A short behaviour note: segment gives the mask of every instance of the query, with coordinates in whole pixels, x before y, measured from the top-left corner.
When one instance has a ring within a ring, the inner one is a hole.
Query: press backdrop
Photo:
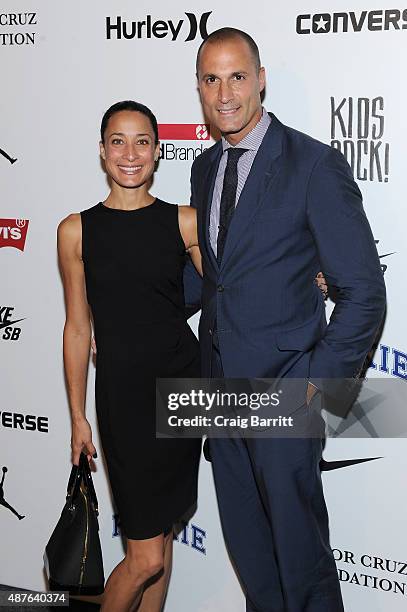
[[[113,102],[127,98],[141,101],[153,108],[161,125],[161,159],[152,192],[173,203],[188,203],[191,161],[213,142],[202,117],[194,73],[195,52],[205,33],[228,24],[246,30],[257,40],[267,75],[265,106],[285,123],[343,150],[354,169],[376,240],[388,291],[387,321],[369,375],[403,383],[407,376],[406,298],[404,288],[406,249],[405,215],[406,83],[404,74],[407,30],[407,8],[387,0],[319,2],[294,0],[279,5],[259,0],[229,3],[171,1],[108,1],[3,0],[0,15],[0,56],[1,66],[0,165],[1,189],[0,249],[1,281],[0,320],[1,385],[0,390],[0,469],[5,465],[4,497],[0,497],[0,583],[44,590],[42,551],[62,508],[70,465],[70,422],[62,364],[63,295],[56,257],[56,226],[62,218],[104,199],[109,189],[98,156],[99,124],[102,114]],[[331,534],[347,611],[395,612],[405,610],[407,591],[405,518],[407,458],[402,429],[398,439],[329,439],[324,459],[339,462],[322,474],[331,518]],[[167,612],[243,612],[244,601],[224,548],[209,464],[202,460],[199,487],[199,508],[175,544],[174,570],[166,608]],[[94,480],[100,502],[100,527],[107,576],[123,555],[119,522],[112,504],[97,432],[93,395],[94,367],[90,365],[87,410],[99,454]],[[127,325],[112,294],[111,305],[118,327]],[[344,460],[371,459],[345,467]],[[384,415],[391,419],[391,406],[383,404]],[[197,316],[191,324],[196,331]]]

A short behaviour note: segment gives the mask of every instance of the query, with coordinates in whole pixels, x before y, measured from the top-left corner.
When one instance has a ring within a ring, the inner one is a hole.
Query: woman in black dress
[[[172,527],[196,501],[198,469],[201,441],[196,439],[155,439],[155,377],[200,377],[199,345],[186,320],[182,279],[185,251],[189,251],[198,271],[201,267],[197,236],[195,210],[187,206],[175,206],[152,196],[148,191],[159,154],[157,121],[149,109],[131,100],[113,105],[102,119],[100,151],[112,188],[105,201],[63,220],[58,229],[58,249],[65,291],[67,316],[64,331],[64,360],[72,418],[72,463],[78,464],[80,451],[86,452],[89,461],[95,452],[90,425],[85,416],[85,392],[91,334],[90,314],[92,315],[96,342],[96,407],[100,436],[108,468],[110,484],[120,518],[121,529],[127,539],[126,555],[109,576],[103,598],[102,611],[123,612],[134,606],[140,611],[157,612],[161,609],[169,578],[172,550]]]

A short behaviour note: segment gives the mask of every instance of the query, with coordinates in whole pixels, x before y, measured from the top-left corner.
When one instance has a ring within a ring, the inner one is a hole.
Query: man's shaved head
[[[202,42],[197,52],[196,67],[196,73],[198,74],[201,51],[204,46],[208,44],[222,43],[238,39],[245,41],[249,47],[256,67],[256,71],[259,71],[261,65],[259,51],[257,44],[250,35],[243,31],[232,27],[224,27],[213,32]]]

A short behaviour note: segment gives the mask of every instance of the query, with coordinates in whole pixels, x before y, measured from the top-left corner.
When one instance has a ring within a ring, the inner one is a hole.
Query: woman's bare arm
[[[62,221],[58,228],[58,253],[64,288],[66,309],[66,320],[64,328],[63,343],[64,364],[72,422],[72,459],[74,464],[78,464],[81,449],[88,454],[88,460],[95,451],[92,441],[90,427],[85,416],[86,384],[89,361],[91,330],[90,315],[86,295],[84,271],[81,253],[81,222],[79,214],[72,214]]]
[[[195,267],[201,276],[203,275],[202,268],[202,259],[198,243],[197,224],[197,217],[196,210],[190,206],[178,206],[179,216],[179,224],[182,237],[184,241],[185,247],[189,254]]]

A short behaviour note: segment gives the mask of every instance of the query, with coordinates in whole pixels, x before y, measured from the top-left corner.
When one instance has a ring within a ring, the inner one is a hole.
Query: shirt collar
[[[266,110],[262,106],[262,115],[260,119],[253,129],[235,146],[241,148],[245,148],[250,150],[257,151],[259,148],[271,122],[271,118],[268,114]],[[222,135],[222,144],[223,152],[230,148],[234,148]]]

